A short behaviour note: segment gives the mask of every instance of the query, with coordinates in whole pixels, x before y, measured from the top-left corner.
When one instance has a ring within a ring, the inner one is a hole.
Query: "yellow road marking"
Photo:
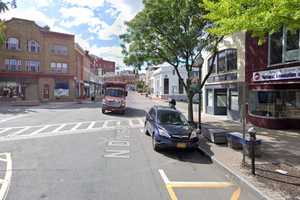
[[[233,186],[233,184],[229,182],[173,182],[173,181],[168,184],[170,185],[174,188],[224,188],[228,187]]]
[[[178,199],[172,187],[173,186],[167,185],[166,186],[167,190],[169,194],[171,200],[178,200]]]
[[[239,200],[240,195],[241,191],[241,190],[239,187],[233,194],[231,198],[231,200]]]
[[[170,181],[162,169],[159,169],[159,172],[165,184],[171,200],[178,200],[178,199],[174,191],[174,188],[212,188],[216,189],[221,188],[226,188],[232,186],[234,186],[235,185],[229,182],[186,182],[174,181]],[[241,189],[239,188],[232,194],[231,199],[232,200],[239,200]]]

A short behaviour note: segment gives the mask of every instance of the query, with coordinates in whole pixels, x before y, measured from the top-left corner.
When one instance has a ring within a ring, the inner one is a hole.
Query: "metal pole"
[[[257,174],[255,172],[255,147],[256,139],[255,135],[252,135],[251,138],[251,157],[252,169],[252,173],[253,175]]]
[[[245,141],[246,135],[246,84],[244,81],[242,89],[243,93],[242,102],[242,127],[243,131],[242,129],[243,135],[243,141]],[[243,152],[242,165],[245,165],[246,154],[246,150],[243,146]]]
[[[198,81],[199,85],[198,83],[199,88],[198,99],[198,128],[201,132],[201,87],[200,89],[201,81],[201,72],[200,74],[201,69],[200,71],[201,66],[199,66],[198,76],[199,80]]]

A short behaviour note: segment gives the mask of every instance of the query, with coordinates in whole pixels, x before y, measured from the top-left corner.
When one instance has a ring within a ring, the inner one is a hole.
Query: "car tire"
[[[152,144],[154,151],[157,151],[157,153],[160,149],[158,145],[155,140],[154,135],[153,133],[152,140]]]
[[[106,114],[106,110],[104,109],[102,109],[102,113],[105,114]]]
[[[126,114],[125,113],[125,110],[124,110],[119,113],[122,115]]]

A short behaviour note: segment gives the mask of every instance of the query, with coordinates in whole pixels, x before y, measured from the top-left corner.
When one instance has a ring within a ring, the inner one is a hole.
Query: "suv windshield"
[[[124,91],[119,89],[106,89],[105,94],[105,96],[119,97],[123,97],[124,95]]]
[[[159,110],[158,113],[158,120],[160,124],[164,124],[179,125],[188,125],[188,122],[184,116],[184,115],[179,112],[166,110]]]

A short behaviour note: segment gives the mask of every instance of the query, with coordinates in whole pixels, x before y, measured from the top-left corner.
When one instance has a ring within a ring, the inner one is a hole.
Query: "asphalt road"
[[[22,116],[0,123],[0,153],[8,153],[12,159],[2,159],[0,154],[1,179],[11,170],[11,176],[7,181],[7,200],[36,200],[40,199],[53,200],[128,200],[189,199],[206,200],[210,199],[223,200],[237,199],[252,200],[258,199],[248,188],[242,187],[231,181],[226,173],[219,168],[208,158],[199,151],[164,151],[160,153],[152,151],[151,138],[145,135],[143,131],[143,122],[145,113],[155,102],[134,93],[130,93],[127,99],[128,109],[124,116],[111,114],[103,115],[100,109],[101,103],[89,104],[60,103],[28,108],[23,107],[13,108],[8,111]],[[0,188],[0,197],[6,195],[5,189]],[[12,170],[7,169],[8,162],[12,165]]]

